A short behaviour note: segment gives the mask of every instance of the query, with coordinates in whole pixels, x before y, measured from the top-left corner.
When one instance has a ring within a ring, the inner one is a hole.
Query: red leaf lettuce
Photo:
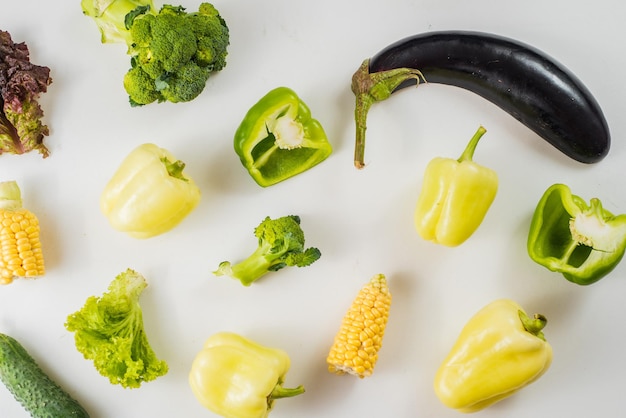
[[[45,159],[50,153],[42,141],[49,133],[48,127],[42,123],[43,112],[37,100],[41,93],[47,92],[47,86],[51,84],[50,71],[48,67],[35,65],[30,62],[28,46],[24,43],[14,43],[9,32],[0,30],[0,154],[6,153],[21,154],[37,149]]]

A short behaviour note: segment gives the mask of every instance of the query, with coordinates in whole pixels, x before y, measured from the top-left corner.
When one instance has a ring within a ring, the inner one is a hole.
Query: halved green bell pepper
[[[536,262],[552,271],[559,272],[568,280],[580,285],[589,285],[601,279],[613,270],[623,257],[626,249],[626,215],[615,215],[603,208],[599,199],[593,197],[588,204],[581,198],[572,194],[570,188],[563,184],[554,184],[546,190],[535,210],[531,224],[527,244],[528,255]]]
[[[312,118],[310,109],[290,88],[278,87],[259,100],[248,112],[235,133],[234,147],[243,165],[249,172],[252,178],[262,187],[267,187],[290,178],[311,168],[326,159],[332,153],[332,147],[322,126],[318,120]]]

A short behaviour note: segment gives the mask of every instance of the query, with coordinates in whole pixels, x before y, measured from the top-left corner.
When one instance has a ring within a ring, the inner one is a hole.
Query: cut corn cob
[[[21,193],[16,181],[0,182],[0,284],[9,284],[16,278],[32,278],[40,276],[45,273],[44,263],[40,240],[40,229],[38,219],[33,213],[22,207]]]
[[[348,373],[362,378],[372,375],[377,360],[388,318],[391,301],[391,297],[385,276],[381,274],[377,274],[361,289],[344,317],[339,331],[336,335],[334,341],[327,358],[328,369],[331,373],[340,374]]]

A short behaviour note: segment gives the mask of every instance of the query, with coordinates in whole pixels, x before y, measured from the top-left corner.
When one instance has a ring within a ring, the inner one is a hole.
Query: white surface
[[[626,314],[626,263],[591,287],[579,287],[531,262],[524,247],[530,218],[540,196],[551,183],[565,182],[586,200],[596,195],[614,213],[626,212],[623,176],[626,156],[623,70],[626,66],[623,1],[607,0],[593,3],[535,0],[524,2],[426,0],[352,1],[214,1],[231,28],[231,49],[226,70],[210,79],[205,92],[192,103],[129,108],[121,82],[129,64],[122,45],[102,45],[95,24],[81,13],[79,1],[5,0],[0,17],[0,27],[29,45],[32,62],[51,67],[54,81],[42,101],[51,134],[46,141],[52,155],[43,161],[38,154],[0,157],[0,180],[17,179],[26,205],[40,217],[48,275],[38,281],[19,281],[0,289],[0,331],[16,336],[47,371],[98,418],[179,417],[212,417],[194,398],[186,382],[190,364],[207,336],[226,329],[289,352],[293,364],[285,383],[307,387],[305,395],[277,402],[272,417],[455,417],[461,414],[442,406],[432,391],[433,375],[467,320],[481,307],[499,297],[514,298],[530,313],[542,312],[550,320],[545,332],[554,349],[554,364],[545,376],[514,396],[478,414],[484,417],[619,416],[623,409],[626,338],[622,325]],[[350,77],[363,60],[394,41],[423,31],[466,28],[497,33],[535,45],[566,65],[583,80],[602,105],[613,135],[612,151],[602,163],[586,166],[568,159],[493,105],[464,90],[434,85],[410,89],[371,109],[364,171],[352,166],[354,127]],[[156,354],[169,363],[170,373],[133,391],[109,384],[74,348],[73,337],[63,326],[66,316],[81,307],[88,296],[101,294],[112,279],[129,266],[145,275],[150,284],[142,297],[147,332]],[[204,195],[198,208],[175,230],[150,240],[138,241],[112,230],[98,208],[99,193],[123,157],[138,144],[151,140],[183,160]],[[232,150],[232,136],[247,109],[269,90],[280,85],[292,87],[307,103],[328,132],[336,152],[321,165],[293,179],[265,190],[255,185]],[[461,247],[451,249],[424,242],[413,231],[412,214],[426,163],[436,155],[457,157],[480,123],[489,129],[476,153],[476,161],[499,172],[500,190],[480,230]],[[324,360],[345,311],[363,283],[379,271],[387,275],[394,298],[388,328],[374,376],[364,380],[328,374]],[[220,261],[241,259],[256,247],[252,230],[265,216],[300,215],[308,243],[321,249],[323,258],[309,268],[278,271],[247,289],[234,280],[211,275]],[[15,418],[28,416],[0,385],[0,416]],[[194,11],[200,1],[177,2]]]

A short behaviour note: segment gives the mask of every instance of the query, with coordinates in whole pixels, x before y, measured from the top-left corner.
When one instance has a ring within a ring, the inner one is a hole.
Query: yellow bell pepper
[[[290,366],[290,359],[283,350],[266,347],[234,333],[220,332],[208,338],[194,360],[189,375],[189,383],[195,396],[202,405],[215,413],[227,418],[266,418],[274,405],[275,399],[295,396],[304,392],[304,388],[300,386],[293,388],[283,388],[282,384]]]
[[[200,191],[192,179],[183,173],[185,165],[182,161],[176,159],[170,152],[151,143],[145,143],[134,149],[123,161],[101,194],[100,206],[102,211],[116,230],[123,231],[136,238],[147,238],[161,234],[170,230],[179,223],[196,207],[200,200]]]
[[[531,319],[516,302],[508,299],[501,299],[490,303],[473,316],[463,329],[452,349],[438,370],[434,380],[435,393],[444,405],[464,413],[477,412],[509,396],[536,380],[546,372],[551,364],[553,352],[542,331],[548,320],[542,315],[537,314]]]
[[[426,169],[420,194],[418,198],[414,215],[415,227],[420,236],[426,240],[447,246],[458,246],[470,237],[482,222],[495,197],[498,186],[498,178],[495,171],[477,164],[472,160],[474,152],[479,140],[486,131],[481,125],[472,138],[461,156],[458,160],[439,157],[432,160],[428,165]]]

